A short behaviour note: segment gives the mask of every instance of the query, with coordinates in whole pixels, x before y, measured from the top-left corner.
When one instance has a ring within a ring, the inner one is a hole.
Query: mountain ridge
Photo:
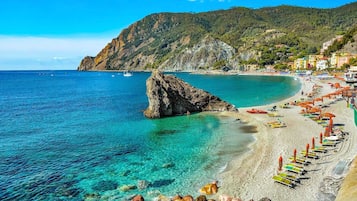
[[[78,70],[131,70],[135,71],[159,69],[168,71],[173,70],[189,71],[218,69],[225,66],[236,68],[241,65],[249,63],[255,63],[261,65],[271,64],[275,62],[287,62],[294,58],[308,53],[317,52],[323,42],[332,38],[336,35],[345,32],[350,28],[357,25],[357,2],[331,9],[323,9],[287,6],[268,7],[256,9],[237,7],[226,10],[222,10],[198,13],[158,13],[149,15],[129,26],[103,48],[95,57],[87,56],[80,63]],[[277,45],[283,47],[278,50]]]

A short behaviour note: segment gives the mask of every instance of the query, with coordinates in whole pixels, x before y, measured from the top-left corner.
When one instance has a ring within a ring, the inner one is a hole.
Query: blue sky
[[[150,14],[161,12],[200,12],[223,9],[227,9],[238,6],[253,8],[258,8],[270,6],[287,5],[320,8],[334,8],[356,1],[345,0],[263,0],[182,0],[69,0],[1,0],[0,13],[0,70],[41,69],[76,69],[83,57],[87,55],[95,56],[104,46],[120,33],[122,29]]]

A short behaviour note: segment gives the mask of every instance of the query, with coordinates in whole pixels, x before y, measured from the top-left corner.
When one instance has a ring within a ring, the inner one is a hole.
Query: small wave
[[[219,168],[218,173],[222,173],[223,172],[227,169],[228,165],[228,162],[226,162],[223,166]]]

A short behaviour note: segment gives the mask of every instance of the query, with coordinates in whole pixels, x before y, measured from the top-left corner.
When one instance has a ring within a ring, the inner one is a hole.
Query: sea
[[[145,82],[151,73],[135,72],[129,78],[118,72],[39,71],[0,71],[0,201],[25,200],[129,200],[133,195],[140,194],[148,201],[160,195],[169,197],[177,194],[198,196],[200,186],[217,179],[230,161],[249,150],[248,145],[254,142],[254,135],[244,129],[247,125],[230,117],[222,117],[208,113],[200,113],[153,120],[143,117],[143,111],[148,105]],[[172,73],[176,76],[194,86],[209,92],[233,104],[238,108],[270,104],[292,96],[298,92],[301,87],[299,81],[288,76],[207,75],[201,75],[185,73]]]

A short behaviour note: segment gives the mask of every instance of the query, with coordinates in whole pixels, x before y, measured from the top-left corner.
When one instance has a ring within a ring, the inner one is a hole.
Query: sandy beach
[[[347,107],[347,102],[339,96],[330,99],[326,97],[323,102],[315,102],[315,105],[325,105],[326,107],[322,108],[322,112],[329,112],[337,115],[333,120],[334,125],[338,125],[341,130],[349,133],[342,142],[335,147],[326,147],[328,153],[317,153],[319,159],[307,159],[311,163],[303,168],[308,172],[300,177],[300,181],[293,189],[273,181],[272,177],[278,173],[278,158],[282,156],[284,164],[291,163],[289,159],[293,154],[293,150],[296,149],[299,157],[301,151],[305,150],[306,144],[312,144],[312,138],[315,138],[315,144],[319,146],[319,139],[320,133],[324,133],[325,128],[313,120],[299,113],[303,108],[299,106],[290,105],[286,108],[282,108],[278,106],[297,101],[310,99],[305,95],[313,91],[314,86],[319,86],[313,98],[319,97],[336,91],[337,89],[331,87],[329,83],[334,83],[338,82],[343,86],[347,86],[344,82],[337,79],[322,80],[312,77],[310,79],[301,77],[303,96],[301,91],[294,96],[280,102],[270,105],[255,107],[253,108],[267,110],[276,105],[278,113],[281,117],[270,117],[265,114],[251,114],[246,112],[248,108],[239,108],[240,113],[224,113],[220,115],[231,115],[244,121],[251,125],[257,126],[259,132],[253,135],[256,137],[256,142],[251,145],[251,150],[247,153],[231,162],[219,178],[220,184],[219,192],[212,197],[218,200],[220,195],[227,195],[245,200],[258,200],[264,197],[267,197],[274,201],[287,200],[303,200],[307,201],[324,200],[333,200],[344,178],[348,171],[348,165],[354,158],[357,153],[357,137],[353,135],[356,133],[357,129],[354,124],[353,109]],[[266,123],[279,119],[287,125],[283,128],[270,128]]]

